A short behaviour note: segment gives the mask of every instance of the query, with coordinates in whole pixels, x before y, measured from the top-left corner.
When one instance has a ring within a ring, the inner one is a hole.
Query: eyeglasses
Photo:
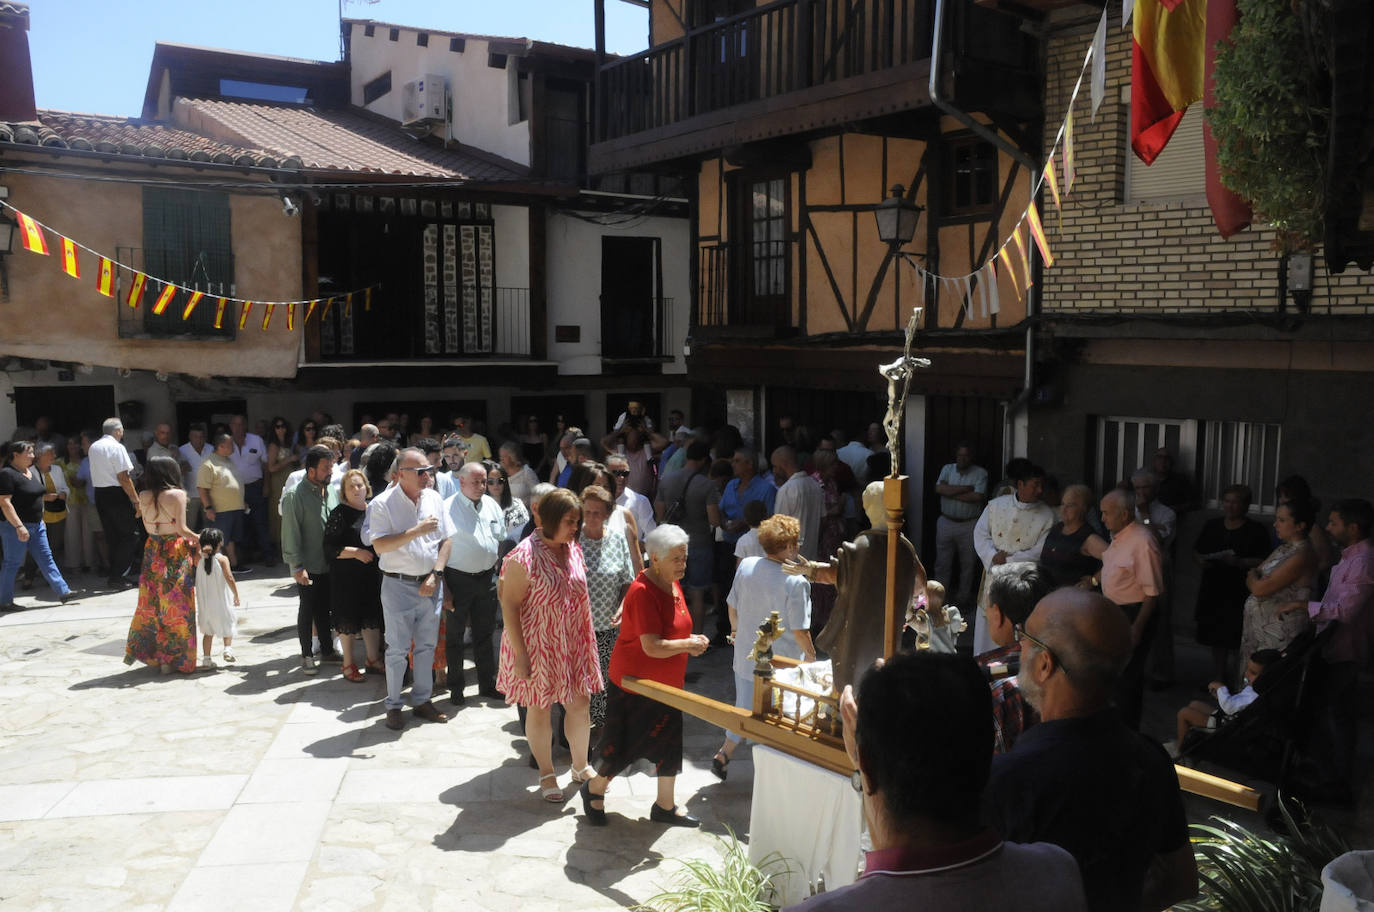
[[[1029,642],[1049,655],[1058,667],[1068,676],[1072,676],[1071,672],[1049,645],[1028,633],[1022,624],[1015,624],[1013,628],[1014,640],[1019,643],[1024,640]]]
[[[400,467],[399,471],[407,471],[431,475],[434,475],[437,471],[436,467],[430,466],[425,466],[423,467]]]
[[[274,425],[274,429],[286,429],[287,425],[283,423],[279,423]]]
[[[489,486],[500,485],[505,484],[505,480],[498,478],[487,479],[486,484]]]
[[[620,478],[627,478],[631,473],[627,470],[612,470],[610,474],[615,477]]]

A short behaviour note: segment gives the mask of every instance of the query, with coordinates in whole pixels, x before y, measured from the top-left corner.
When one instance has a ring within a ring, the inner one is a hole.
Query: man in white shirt
[[[866,483],[868,459],[874,452],[860,440],[854,439],[840,445],[840,439],[835,435],[843,431],[831,431],[838,447],[836,453],[837,457],[851,469],[861,490]]]
[[[974,546],[974,529],[987,501],[989,480],[987,470],[974,464],[971,444],[965,442],[956,444],[955,461],[942,467],[933,490],[940,497],[940,515],[936,530],[936,560],[933,578],[945,584],[953,596],[953,604],[963,606],[971,605],[976,595],[977,573],[981,568]],[[957,557],[958,579],[954,577]]]
[[[88,453],[92,486],[110,557],[109,587],[116,589],[131,588],[138,585],[138,573],[131,568],[135,560],[138,540],[138,498],[130,474],[134,464],[122,443],[124,428],[119,418],[111,418],[102,423],[102,437],[90,446]]]
[[[259,435],[247,431],[246,416],[232,415],[229,425],[234,447],[230,457],[244,485],[245,504],[247,511],[246,531],[257,558],[265,566],[274,566],[277,562],[275,546],[270,537],[264,482],[264,473],[266,462],[266,444]]]
[[[196,477],[201,463],[213,450],[206,438],[207,432],[204,423],[193,423],[188,430],[188,443],[182,445],[178,448],[177,455],[182,465],[183,485],[187,492],[188,499],[187,512],[187,523],[189,528],[198,529],[203,519],[203,507],[196,482]]]
[[[630,468],[627,457],[617,454],[607,457],[606,466],[616,480],[616,504],[628,508],[635,518],[641,544],[649,532],[656,528],[653,506],[648,498],[629,487]]]
[[[396,482],[369,502],[361,536],[363,543],[374,548],[383,577],[381,596],[387,640],[386,662],[386,727],[396,731],[404,727],[402,689],[408,653],[413,645],[411,697],[416,717],[443,724],[448,718],[431,703],[433,688],[433,657],[438,635],[442,575],[448,561],[454,531],[443,501],[432,487],[434,470],[421,450],[407,447],[397,455],[394,472]]]
[[[769,460],[778,489],[774,505],[774,513],[795,516],[801,523],[800,554],[809,560],[818,560],[820,523],[824,510],[824,495],[819,483],[800,468],[794,448],[789,445],[783,445],[774,450]]]
[[[501,700],[495,684],[497,671],[494,639],[499,608],[496,577],[499,548],[506,532],[504,512],[497,501],[485,493],[487,474],[480,462],[469,462],[457,472],[458,492],[445,500],[445,508],[453,531],[447,563],[443,574],[446,586],[443,599],[444,609],[450,612],[446,630],[446,653],[448,657],[451,700],[456,707],[464,704],[463,637],[465,628],[471,623],[473,656],[477,672],[479,696]]]

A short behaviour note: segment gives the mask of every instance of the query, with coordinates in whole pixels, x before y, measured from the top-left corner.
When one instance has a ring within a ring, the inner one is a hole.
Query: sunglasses
[[[437,471],[436,467],[430,466],[423,467],[401,467],[399,471],[407,471],[426,474],[430,475],[434,475]]]
[[[273,425],[274,429],[286,429],[287,425],[278,423],[280,424],[278,424]]]
[[[1023,625],[1017,624],[1013,626],[1014,640],[1019,643],[1024,640],[1029,642],[1036,647],[1048,654],[1059,668],[1068,676],[1072,676],[1071,672],[1048,644],[1028,633]]]
[[[489,486],[500,485],[505,484],[505,480],[498,478],[494,478],[492,479],[488,479],[486,483]]]
[[[613,470],[610,474],[618,478],[627,478],[631,473],[627,470]]]

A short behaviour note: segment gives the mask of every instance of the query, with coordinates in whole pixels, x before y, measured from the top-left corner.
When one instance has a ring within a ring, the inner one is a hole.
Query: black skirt
[[[608,679],[606,683],[606,720],[596,751],[595,765],[598,775],[609,778],[618,775],[636,761],[643,760],[654,766],[654,775],[670,777],[678,775],[682,768],[683,738],[683,720],[681,712],[650,698],[624,691]]]

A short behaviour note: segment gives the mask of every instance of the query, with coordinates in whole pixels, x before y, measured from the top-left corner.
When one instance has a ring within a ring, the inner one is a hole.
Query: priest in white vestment
[[[985,616],[990,568],[998,564],[1038,561],[1046,537],[1055,520],[1053,510],[1041,500],[1044,471],[1027,459],[1015,458],[1007,466],[1007,479],[1015,485],[1015,492],[992,499],[977,521],[974,531],[974,547],[985,569],[980,589],[976,615],[973,652],[976,657],[997,647],[990,637]]]

